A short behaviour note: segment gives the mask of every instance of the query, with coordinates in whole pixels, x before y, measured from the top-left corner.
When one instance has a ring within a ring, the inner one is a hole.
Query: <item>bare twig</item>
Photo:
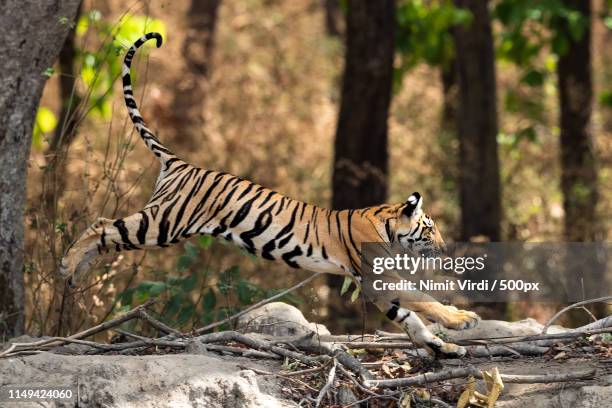
[[[14,352],[18,348],[22,349],[18,351],[28,350],[45,349],[61,345],[68,342],[71,340],[82,339],[116,326],[138,317],[140,310],[144,309],[154,303],[154,300],[149,300],[143,304],[121,315],[116,318],[98,325],[65,338],[59,337],[55,337],[35,342],[27,343],[12,343],[10,347],[0,354],[0,358],[4,357]]]
[[[293,382],[302,386],[314,392],[317,392],[317,390],[306,383],[300,380],[290,377],[286,375],[269,372],[255,368],[251,367],[243,366],[239,365],[240,368],[250,370],[256,373],[256,374],[272,376],[284,379]]]
[[[214,344],[206,344],[205,348],[209,350],[221,352],[228,352],[230,353],[239,354],[244,357],[262,358],[271,359],[283,359],[280,355],[263,351],[255,350],[248,348],[244,348],[218,345]]]
[[[279,373],[285,376],[295,376],[306,375],[314,373],[316,373],[323,370],[325,368],[321,366],[322,367],[318,367],[307,369],[295,371],[291,371]]]
[[[607,302],[612,300],[612,296],[607,296],[598,298],[587,300],[575,303],[564,308],[555,314],[544,326],[541,333],[546,334],[549,327],[563,314],[569,310],[589,304],[603,302]]]
[[[328,375],[327,381],[323,387],[320,391],[316,399],[315,406],[317,408],[319,407],[323,399],[328,392],[329,390],[332,386],[335,379],[336,368],[337,364],[337,360],[333,358],[333,363]]]
[[[140,309],[139,317],[148,322],[152,326],[162,332],[166,334],[171,334],[180,335],[181,333],[177,330],[170,327],[158,320],[149,315],[144,309]]]

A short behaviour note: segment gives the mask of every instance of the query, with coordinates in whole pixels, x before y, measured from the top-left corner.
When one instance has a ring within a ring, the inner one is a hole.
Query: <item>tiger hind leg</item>
[[[157,239],[148,234],[148,223],[151,218],[146,209],[137,213],[121,219],[115,219],[99,218],[88,228],[83,233],[70,247],[61,261],[59,270],[61,275],[67,279],[86,271],[95,260],[104,254],[126,250],[145,249],[155,248],[159,246]]]

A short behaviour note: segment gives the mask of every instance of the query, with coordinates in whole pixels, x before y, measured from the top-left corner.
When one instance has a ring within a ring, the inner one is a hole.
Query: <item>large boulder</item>
[[[310,322],[306,319],[300,310],[293,306],[282,302],[272,302],[249,312],[241,316],[238,321],[237,330],[248,333],[257,333],[266,335],[283,337],[292,336],[302,336],[314,333],[318,335],[330,335],[329,331],[324,325]]]
[[[119,407],[123,408],[188,407],[216,408],[231,407],[287,407],[296,405],[279,397],[279,386],[272,380],[268,380],[243,367],[256,367],[267,370],[271,369],[261,363],[233,357],[220,357],[213,354],[203,355],[178,354],[145,356],[103,356],[99,355],[81,356],[60,355],[46,352],[33,356],[0,359],[0,388],[7,386],[57,387],[68,386],[79,390],[79,407]],[[47,403],[39,406],[62,407],[78,406],[73,402]],[[24,403],[14,403],[0,402],[0,406],[8,408],[25,408]]]

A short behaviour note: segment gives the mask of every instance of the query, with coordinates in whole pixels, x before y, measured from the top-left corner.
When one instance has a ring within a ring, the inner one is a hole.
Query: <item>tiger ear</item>
[[[419,216],[422,212],[422,202],[423,200],[421,196],[418,192],[413,192],[415,193],[411,194],[405,204],[406,204],[402,211],[402,215],[409,217],[414,217]]]

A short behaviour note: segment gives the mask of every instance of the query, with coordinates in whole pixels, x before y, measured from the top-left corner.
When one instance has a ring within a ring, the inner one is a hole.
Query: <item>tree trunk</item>
[[[370,1],[366,0],[353,0],[348,2],[348,11],[346,17],[346,33],[347,43],[341,101],[335,143],[332,205],[334,209],[360,208],[382,203],[386,200],[388,159],[387,150],[387,120],[391,96],[394,48],[395,0]],[[328,306],[330,314],[341,325],[346,322],[345,329],[350,329],[349,322],[354,325],[357,306],[351,307],[338,296],[343,278],[330,276],[327,280],[331,290]]]
[[[457,27],[454,31],[459,92],[458,126],[460,175],[461,239],[467,241],[481,235],[492,241],[500,241],[501,202],[500,195],[500,179],[497,138],[498,130],[496,104],[496,87],[493,42],[490,18],[488,8],[488,1],[476,0],[456,0],[456,6],[470,10],[473,16],[471,24],[467,27]]]
[[[192,0],[189,12],[187,33],[183,47],[183,53],[185,61],[185,69],[178,84],[178,89],[174,99],[174,110],[177,120],[181,125],[176,129],[180,131],[175,136],[175,140],[185,147],[192,148],[199,146],[201,139],[201,134],[204,123],[204,113],[206,92],[206,83],[210,76],[211,62],[214,44],[214,37],[218,11],[221,0]]]
[[[564,239],[569,242],[585,242],[597,240],[598,233],[596,211],[598,196],[596,163],[590,124],[593,105],[592,62],[590,49],[591,41],[591,0],[564,0],[565,6],[579,11],[589,21],[580,40],[574,41],[571,36],[566,22],[562,23],[560,29],[563,36],[569,40],[569,46],[567,52],[559,57],[557,66],[560,112],[561,188],[563,193],[564,219]],[[581,275],[586,285],[604,281],[605,266],[584,270],[580,267],[573,269],[568,267],[566,271],[571,277],[577,273]],[[589,321],[589,317],[581,310],[573,310],[565,318],[568,325],[580,325]],[[595,304],[588,308],[597,316],[602,316],[608,313],[606,304]],[[597,256],[594,249],[591,254],[585,252],[585,256],[595,260]]]
[[[0,337],[23,334],[24,328],[24,293],[23,279],[24,259],[24,210],[26,198],[26,177],[33,125],[36,112],[46,79],[45,70],[53,65],[61,49],[80,2],[76,0],[65,0],[29,2],[7,0],[2,2],[2,14],[0,18],[0,184],[0,288]]]
[[[357,208],[378,204],[385,201],[387,193],[387,119],[391,96],[394,48],[394,21],[395,1],[389,0],[372,2],[365,0],[354,0],[348,2],[347,23],[347,44],[340,110],[335,142],[333,178],[333,209]]]
[[[593,102],[593,88],[592,84],[590,43],[591,39],[591,2],[582,0],[564,0],[565,5],[580,11],[589,21],[582,38],[578,41],[570,40],[568,52],[559,57],[557,68],[559,92],[561,141],[561,184],[565,214],[565,224],[564,233],[566,241],[575,242],[596,240],[596,235],[597,175],[590,124]],[[560,28],[567,39],[571,39],[568,28],[564,26]]]
[[[501,215],[500,176],[497,137],[498,129],[496,103],[496,83],[494,53],[491,23],[488,7],[488,1],[478,0],[454,0],[457,6],[469,10],[473,17],[470,26],[458,26],[453,30],[456,52],[456,63],[459,99],[457,122],[457,131],[459,142],[459,193],[461,213],[460,240],[465,242],[474,241],[499,241]],[[493,303],[473,303],[474,308],[485,318],[503,318],[506,310],[506,304],[501,302]],[[487,268],[477,275],[469,276],[475,280],[483,276],[492,279],[496,277],[498,271]]]

